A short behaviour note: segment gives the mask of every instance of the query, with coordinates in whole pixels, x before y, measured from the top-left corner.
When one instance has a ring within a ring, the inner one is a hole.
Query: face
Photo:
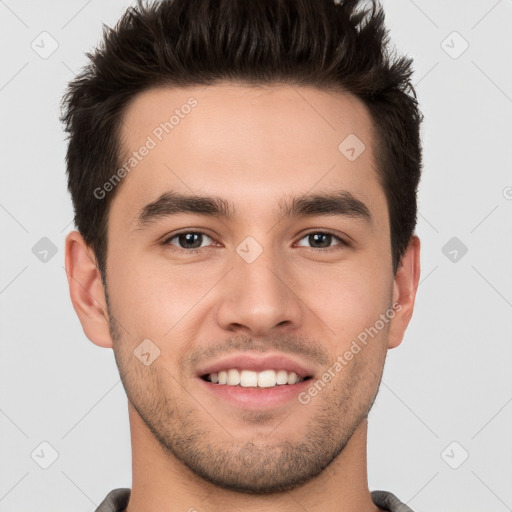
[[[319,474],[339,455],[370,410],[377,392],[387,350],[402,334],[393,305],[398,295],[392,268],[388,211],[385,196],[376,172],[371,119],[361,101],[347,94],[286,86],[258,87],[223,84],[206,87],[162,88],[140,93],[126,109],[121,132],[128,170],[112,202],[108,223],[107,280],[110,330],[116,359],[132,408],[163,449],[205,479],[221,487],[252,493],[287,491]],[[268,369],[293,383],[293,368],[303,382],[264,387]],[[244,385],[209,383],[205,374],[223,380],[222,370],[228,370],[231,383],[241,374]],[[211,198],[190,203],[188,196]],[[226,361],[231,356],[246,357]]]

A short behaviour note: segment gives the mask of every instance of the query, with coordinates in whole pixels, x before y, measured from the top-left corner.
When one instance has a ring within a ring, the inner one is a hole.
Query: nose
[[[303,305],[297,293],[296,284],[290,270],[286,267],[286,263],[270,250],[265,250],[256,260],[249,263],[235,253],[233,259],[233,268],[222,281],[220,292],[221,296],[217,309],[217,322],[223,329],[231,331],[243,331],[254,336],[264,336],[269,334],[277,328],[289,330],[295,330],[301,326],[303,311]]]

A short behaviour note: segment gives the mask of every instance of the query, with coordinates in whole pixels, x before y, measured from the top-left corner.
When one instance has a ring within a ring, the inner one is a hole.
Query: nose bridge
[[[232,330],[236,326],[244,326],[255,334],[263,334],[280,324],[287,323],[296,327],[300,319],[300,306],[297,297],[291,290],[290,277],[286,271],[283,256],[276,248],[271,246],[269,241],[271,237],[266,237],[266,246],[261,245],[254,237],[247,237],[237,246],[236,251],[233,255],[233,270],[228,274],[224,289],[217,312],[219,324],[224,328]]]

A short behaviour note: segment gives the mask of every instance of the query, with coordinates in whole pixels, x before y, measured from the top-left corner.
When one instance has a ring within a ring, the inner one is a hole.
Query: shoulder
[[[414,512],[413,510],[401,501],[395,495],[390,492],[381,490],[371,491],[372,502],[379,507],[390,512]]]
[[[123,512],[126,507],[127,507],[131,492],[130,488],[119,488],[111,491],[102,502],[96,510],[95,512]]]

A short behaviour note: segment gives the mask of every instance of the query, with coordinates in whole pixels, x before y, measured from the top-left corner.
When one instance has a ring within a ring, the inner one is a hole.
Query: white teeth
[[[305,380],[294,372],[288,372],[285,370],[277,370],[270,369],[259,372],[248,370],[229,369],[213,373],[208,376],[207,380],[213,383],[224,384],[235,386],[239,385],[243,387],[260,387],[264,388],[273,387],[277,385],[292,385]]]
[[[294,384],[298,381],[298,377],[296,373],[294,372],[290,372],[288,375],[288,384]]]
[[[243,370],[240,374],[240,385],[243,387],[256,387],[258,384],[258,375],[255,371]],[[238,370],[233,370],[238,373]]]
[[[227,373],[227,384],[230,385],[237,385],[241,383],[241,378],[239,372],[235,369],[229,369]]]
[[[257,374],[257,379],[258,387],[274,387],[277,383],[276,372],[273,370],[265,370]]]
[[[284,370],[279,370],[277,373],[277,384],[280,385],[287,384],[288,382],[288,372]]]

